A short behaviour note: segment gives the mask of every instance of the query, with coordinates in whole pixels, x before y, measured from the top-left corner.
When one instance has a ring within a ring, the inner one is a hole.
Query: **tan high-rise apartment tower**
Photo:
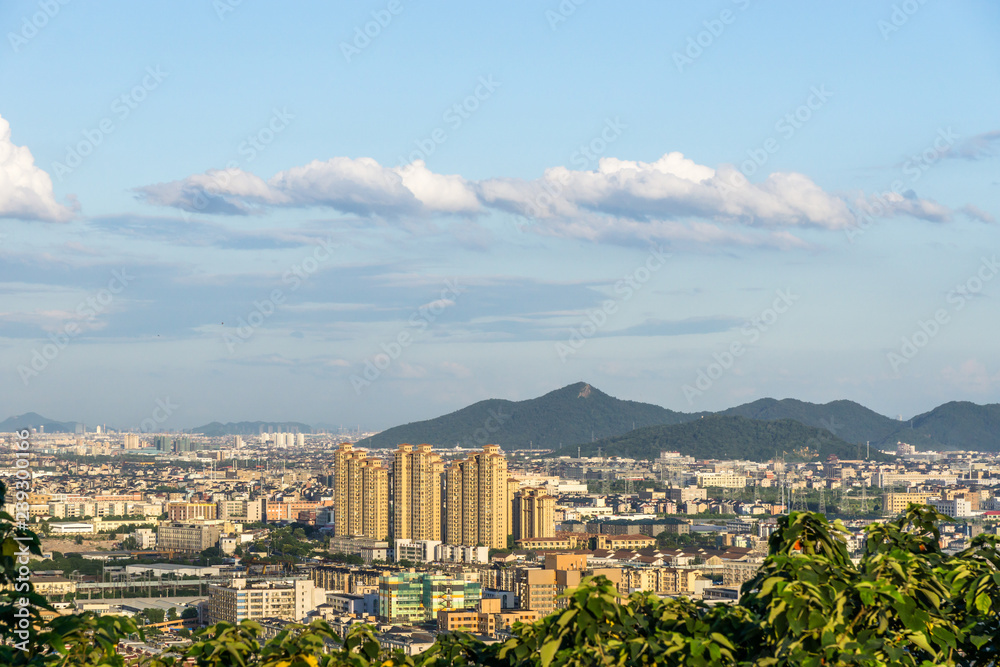
[[[401,444],[395,454],[393,470],[393,540],[441,540],[442,524],[442,478],[445,466],[439,455],[433,453],[431,445],[423,444],[417,446]]]
[[[353,450],[353,444],[343,442],[334,455],[334,535],[339,536],[362,536],[383,540],[388,537],[388,472],[379,459],[368,459],[366,450]]]
[[[481,452],[470,455],[467,459],[451,463],[446,473],[447,487],[447,500],[444,541],[449,544],[476,546],[480,545],[492,548],[506,548],[509,532],[511,499],[508,479],[507,462],[498,445],[486,445]]]
[[[513,500],[512,510],[513,520],[513,534],[515,540],[526,538],[547,537],[555,537],[554,518],[555,498],[549,495],[543,489],[531,488],[526,488],[518,491]]]

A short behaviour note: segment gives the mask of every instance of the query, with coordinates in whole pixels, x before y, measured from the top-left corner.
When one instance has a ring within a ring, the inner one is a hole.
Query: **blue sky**
[[[257,2],[93,3],[34,1],[0,5],[0,352],[3,416],[33,410],[54,418],[135,428],[167,397],[174,407],[162,427],[187,428],[212,420],[276,419],[380,428],[440,414],[486,397],[527,398],[582,379],[613,395],[682,410],[719,409],[769,395],[821,402],[847,397],[891,416],[912,416],[949,400],[998,401],[1000,359],[995,352],[997,219],[1000,215],[1000,9],[990,2],[875,2],[845,6],[750,1],[690,3],[519,2],[432,7],[404,2],[270,4]]]

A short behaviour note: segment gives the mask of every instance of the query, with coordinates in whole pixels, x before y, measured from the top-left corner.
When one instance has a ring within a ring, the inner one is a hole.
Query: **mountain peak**
[[[474,447],[489,443],[510,449],[527,448],[557,448],[563,446],[626,433],[639,427],[684,421],[692,417],[653,405],[618,399],[602,392],[588,383],[580,381],[554,390],[540,397],[517,402],[500,399],[489,399],[437,418],[395,427],[359,442],[360,446],[376,448],[394,447],[403,442],[424,442],[438,446],[453,446],[457,444]]]

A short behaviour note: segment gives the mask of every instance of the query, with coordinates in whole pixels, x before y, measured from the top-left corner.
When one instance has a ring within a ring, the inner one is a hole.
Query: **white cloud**
[[[428,209],[444,212],[461,213],[470,213],[478,211],[480,207],[478,199],[472,190],[461,176],[436,174],[427,169],[422,159],[405,166],[394,168],[394,172],[400,174],[403,184]]]
[[[498,179],[479,182],[479,194],[487,204],[537,219],[579,217],[587,211],[631,220],[669,220],[696,217],[768,227],[805,225],[836,229],[852,225],[851,213],[843,200],[824,191],[804,175],[795,173],[774,173],[761,183],[753,184],[731,166],[723,165],[718,170],[698,164],[674,151],[651,163],[602,158],[596,171],[574,171],[561,167],[551,168],[537,181]]]
[[[857,198],[855,204],[860,210],[876,217],[896,217],[902,215],[933,222],[947,222],[951,220],[953,211],[948,207],[928,199],[919,198],[911,190],[904,194],[888,191],[878,195]]]
[[[434,174],[420,160],[404,167],[387,168],[370,158],[335,157],[323,162],[318,160],[277,173],[267,181],[238,169],[223,171],[213,170],[177,181],[138,188],[137,192],[142,199],[155,205],[170,206],[194,212],[233,214],[247,214],[262,207],[328,207],[344,213],[381,216],[416,215],[433,212],[448,213],[471,213],[479,210],[479,203],[472,191],[460,176]]]
[[[455,301],[443,298],[435,300],[420,306],[418,310],[425,310],[444,309],[455,305]]]
[[[61,222],[66,221],[73,217],[73,211],[57,202],[54,197],[51,178],[45,171],[35,166],[33,156],[27,147],[17,146],[12,142],[9,122],[0,117],[0,217]]]
[[[995,217],[991,214],[971,204],[967,204],[959,210],[970,218],[986,223],[991,224],[995,222]]]
[[[791,231],[809,227],[836,231],[857,225],[851,206],[874,210],[879,217],[907,216],[936,222],[948,221],[954,212],[945,205],[907,193],[867,197],[862,193],[852,199],[829,193],[802,173],[776,172],[753,184],[731,164],[714,168],[697,163],[678,152],[670,152],[653,162],[630,161],[611,157],[601,158],[596,170],[582,171],[559,166],[549,169],[538,179],[495,178],[469,182],[459,175],[434,174],[421,160],[402,167],[386,168],[373,159],[337,157],[281,171],[268,180],[237,170],[194,175],[179,181],[138,188],[139,195],[151,203],[211,213],[246,214],[268,207],[328,207],[343,213],[382,217],[408,217],[435,214],[474,214],[489,209],[509,212],[530,219],[530,231],[546,235],[615,242],[662,240],[795,247],[808,246]],[[976,209],[967,207],[967,216],[983,218]]]
[[[258,176],[236,169],[226,170],[210,170],[202,174],[195,174],[182,180],[148,186],[138,189],[142,198],[154,205],[169,206],[193,212],[228,214],[248,214],[262,205],[274,205],[286,203]]]

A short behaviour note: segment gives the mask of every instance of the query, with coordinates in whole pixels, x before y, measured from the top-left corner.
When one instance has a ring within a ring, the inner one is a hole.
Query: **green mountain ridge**
[[[846,442],[824,429],[808,426],[790,419],[760,420],[741,416],[709,415],[685,423],[645,427],[620,436],[578,446],[580,454],[593,457],[598,454],[639,459],[654,459],[663,451],[675,452],[698,459],[743,460],[764,461],[779,458],[789,461],[823,461],[832,455],[842,459],[860,459],[866,456],[865,446]],[[577,456],[577,447],[567,447],[549,456]],[[887,460],[891,458],[874,449],[868,457],[873,460]]]
[[[944,450],[967,449],[986,451],[1000,451],[1000,404],[981,405],[963,401],[952,401],[944,404],[904,422],[894,422],[901,427],[877,443],[884,447],[891,446],[900,441],[909,443],[920,449],[939,449]]]
[[[900,428],[901,422],[882,415],[852,401],[846,400],[838,400],[823,404],[815,404],[793,399],[782,399],[765,398],[715,413],[727,416],[740,416],[759,420],[792,419],[808,426],[824,429],[848,442],[881,442],[887,439]]]
[[[765,421],[790,419],[810,427],[826,430],[843,441],[854,444],[870,443],[873,448],[892,449],[899,440],[911,443],[920,449],[1000,451],[1000,406],[957,402],[948,403],[916,417],[910,423],[892,419],[851,400],[839,400],[818,404],[792,399],[765,398],[717,412],[687,413],[673,411],[656,405],[616,399],[582,381],[525,401],[488,399],[439,417],[394,427],[359,442],[362,447],[390,448],[402,443],[426,443],[441,447],[472,446],[493,443],[508,449],[574,447],[627,433],[635,428],[684,423],[709,415],[736,416]]]
[[[426,443],[442,447],[476,447],[488,444],[497,444],[509,449],[526,449],[530,447],[549,449],[623,434],[634,429],[657,424],[676,423],[696,418],[696,415],[675,412],[659,406],[614,398],[582,381],[548,393],[540,397],[523,401],[488,399],[441,417],[394,427],[358,442],[359,446],[374,448],[393,448],[402,443]]]

